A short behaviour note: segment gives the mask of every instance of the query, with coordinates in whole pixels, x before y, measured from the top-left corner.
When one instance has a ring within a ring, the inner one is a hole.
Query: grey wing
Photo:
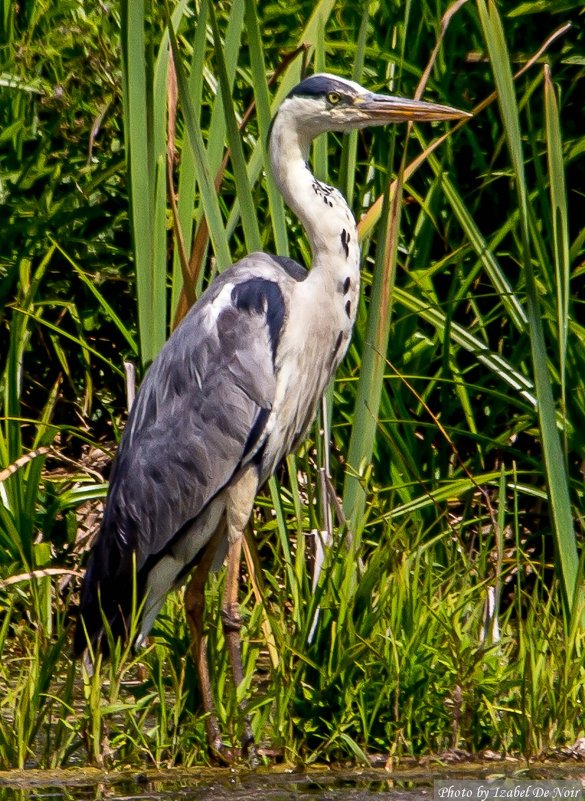
[[[132,601],[132,579],[134,564],[137,572],[139,601],[149,572],[246,463],[260,457],[268,435],[268,423],[276,389],[275,358],[288,307],[281,286],[287,273],[265,254],[254,254],[223,273],[200,298],[163,348],[144,379],[123,434],[112,473],[103,523],[91,556],[81,592],[80,611],[86,632],[92,641],[101,638],[102,622],[100,603],[114,633],[124,635]],[[79,655],[87,645],[83,627],[77,626],[73,651]]]
[[[145,378],[122,441],[110,490],[105,526],[113,525],[118,547],[135,550],[138,571],[147,559],[164,550],[179,531],[197,517],[210,500],[228,484],[231,478],[260,445],[275,393],[274,356],[275,326],[284,320],[284,301],[278,284],[261,279],[250,279],[242,283],[223,283],[223,289],[214,298],[203,296],[170,339]]]

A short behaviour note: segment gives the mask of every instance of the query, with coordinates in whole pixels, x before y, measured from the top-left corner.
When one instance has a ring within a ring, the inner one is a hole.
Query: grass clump
[[[244,586],[245,691],[258,744],[292,762],[312,763],[350,759],[362,763],[381,753],[393,759],[461,750],[476,754],[485,751],[529,757],[557,755],[583,735],[581,717],[575,712],[583,706],[584,636],[579,626],[566,638],[558,589],[546,587],[546,565],[526,558],[521,576],[512,562],[500,576],[513,599],[499,621],[499,640],[485,638],[486,581],[479,576],[479,565],[490,553],[469,554],[458,542],[427,542],[422,534],[405,553],[400,529],[378,542],[362,569],[343,547],[336,548],[317,591],[320,613],[311,643],[306,641],[311,602],[292,613],[290,586],[265,581],[262,605],[255,601],[251,586]],[[155,628],[152,646],[136,655],[118,651],[90,677],[70,660],[63,637],[47,642],[33,613],[4,640],[0,678],[5,689],[0,716],[0,753],[3,767],[79,765],[86,762],[108,768],[118,765],[191,766],[208,760],[203,717],[199,715],[195,671],[188,657],[189,640],[178,597],[170,597]],[[237,745],[243,724],[223,644],[219,605],[222,577],[216,578],[209,589],[208,635],[218,715],[227,740]],[[277,641],[277,666],[270,665],[262,624],[264,614]],[[282,553],[276,552],[272,569],[286,573]],[[355,587],[351,595],[345,591],[348,581]]]

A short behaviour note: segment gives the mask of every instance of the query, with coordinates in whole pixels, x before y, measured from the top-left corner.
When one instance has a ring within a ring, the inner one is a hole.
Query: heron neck
[[[312,250],[313,262],[312,268],[330,274],[333,279],[342,281],[349,275],[359,275],[359,247],[355,220],[345,200],[339,191],[317,180],[310,170],[307,163],[312,136],[306,135],[299,131],[294,119],[283,119],[279,113],[274,122],[270,142],[270,153],[272,172],[276,183],[286,203],[297,216],[305,229]]]

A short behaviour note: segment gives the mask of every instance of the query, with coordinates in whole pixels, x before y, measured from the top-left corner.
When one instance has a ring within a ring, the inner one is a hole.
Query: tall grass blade
[[[222,165],[225,149],[226,135],[228,131],[228,122],[226,114],[226,104],[231,102],[236,73],[240,58],[240,47],[244,26],[244,18],[245,6],[243,2],[232,4],[223,42],[219,33],[219,29],[213,3],[209,4],[209,16],[212,35],[215,27],[218,34],[217,38],[213,35],[213,60],[220,59],[224,65],[224,74],[223,81],[217,74],[217,65],[213,65],[213,80],[220,78],[212,105],[211,119],[207,139],[207,150],[210,168],[213,174],[217,173]]]
[[[352,207],[357,171],[357,155],[358,131],[353,131],[348,136],[342,152],[340,167],[340,182],[349,206]],[[368,4],[364,4],[356,46],[356,51],[352,74],[352,80],[361,83],[364,69],[368,39],[368,31],[370,23],[370,10]]]
[[[266,69],[261,35],[256,4],[256,0],[245,0],[245,21],[250,53],[251,72],[256,106],[259,136],[265,164],[268,164],[268,137],[271,121],[270,96],[266,73]],[[279,255],[288,255],[288,236],[284,206],[284,202],[274,183],[271,176],[267,176],[267,188],[270,217],[276,250]]]
[[[261,238],[256,209],[247,172],[241,137],[231,96],[230,83],[219,29],[213,3],[209,8],[215,47],[215,57],[220,84],[228,140],[239,202],[246,245],[249,252],[256,251],[261,248]]]
[[[178,187],[177,210],[177,222],[181,230],[184,247],[187,254],[191,253],[193,239],[197,177],[194,152],[190,146],[182,146]],[[203,90],[208,7],[207,2],[201,2],[193,43],[193,50],[187,87],[188,94],[192,101],[196,118],[200,117]],[[185,300],[184,279],[177,247],[174,254],[171,305],[172,313],[181,319],[187,306]],[[196,275],[192,274],[189,280],[196,285]],[[182,297],[182,310],[178,308]],[[190,259],[189,269],[194,270]]]
[[[567,364],[567,342],[569,321],[570,273],[569,242],[567,197],[565,184],[564,165],[559,117],[559,110],[551,75],[550,68],[545,64],[544,73],[546,137],[550,187],[550,197],[553,237],[553,250],[557,296],[557,319],[559,362],[559,380],[561,388],[562,410],[564,415],[566,409],[567,381],[566,369]]]
[[[161,226],[165,230],[165,210],[166,184],[164,179],[165,161],[165,123],[162,135],[154,130],[162,115],[166,122],[166,92],[158,91],[153,98],[149,90],[150,70],[146,57],[146,14],[144,0],[123,0],[121,20],[123,79],[124,122],[129,188],[131,225],[136,271],[141,358],[144,366],[152,361],[164,343],[166,336],[166,262],[156,263],[161,254]],[[153,116],[154,102],[162,105]]]
[[[366,502],[366,493],[364,485],[364,475],[372,457],[379,410],[390,330],[391,308],[391,296],[395,278],[402,193],[402,178],[400,173],[393,192],[388,185],[379,230],[370,306],[354,412],[354,421],[348,451],[348,463],[351,469],[347,472],[344,484],[343,505],[345,515],[350,524],[351,535],[356,537],[360,529]],[[393,147],[388,162],[390,171],[393,158]]]
[[[271,111],[273,115],[282,101],[299,80],[300,76],[300,68],[296,56],[302,51],[314,47],[318,40],[320,24],[326,25],[335,5],[335,0],[321,0],[314,7],[310,18],[296,41],[296,48],[292,51],[295,56],[286,67],[272,100]],[[248,163],[248,172],[251,185],[255,184],[264,166],[262,142],[258,142]],[[237,224],[240,214],[239,204],[236,197],[228,219],[227,230],[230,236]]]
[[[479,15],[498,93],[498,99],[515,180],[520,216],[523,267],[526,285],[528,322],[538,413],[550,507],[550,514],[555,540],[557,559],[566,613],[569,620],[575,597],[579,564],[565,458],[561,445],[554,401],[536,279],[531,261],[528,198],[524,169],[524,161],[518,108],[514,91],[511,67],[503,30],[496,4],[491,0],[478,0]]]
[[[177,74],[177,80],[179,95],[185,121],[188,138],[193,154],[199,189],[210,236],[218,263],[221,269],[227,267],[231,262],[230,250],[217,195],[215,189],[201,130],[196,114],[193,102],[190,96],[173,25],[169,18],[169,27],[170,41]]]

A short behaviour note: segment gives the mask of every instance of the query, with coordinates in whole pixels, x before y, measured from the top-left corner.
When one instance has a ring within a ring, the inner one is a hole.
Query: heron
[[[470,115],[449,106],[370,92],[355,82],[323,72],[303,79],[283,100],[271,124],[268,147],[272,175],[288,207],[301,221],[312,249],[312,267],[308,270],[290,258],[254,252],[221,272],[205,290],[170,337],[144,377],[117,450],[101,527],[91,553],[80,594],[79,617],[73,643],[76,656],[108,650],[104,621],[112,638],[127,639],[130,631],[137,631],[134,646],[143,645],[168,592],[190,579],[185,594],[185,606],[199,678],[210,750],[218,754],[225,752],[213,704],[204,633],[204,591],[207,575],[228,562],[221,615],[235,686],[242,682],[238,588],[242,539],[259,490],[282,462],[302,441],[314,417],[317,405],[347,351],[356,316],[360,281],[360,250],[355,220],[341,192],[317,179],[307,165],[311,140],[326,132],[342,132],[405,121],[455,120]],[[249,722],[245,722],[244,747],[254,743]],[[139,623],[133,630],[130,616],[139,607]]]

